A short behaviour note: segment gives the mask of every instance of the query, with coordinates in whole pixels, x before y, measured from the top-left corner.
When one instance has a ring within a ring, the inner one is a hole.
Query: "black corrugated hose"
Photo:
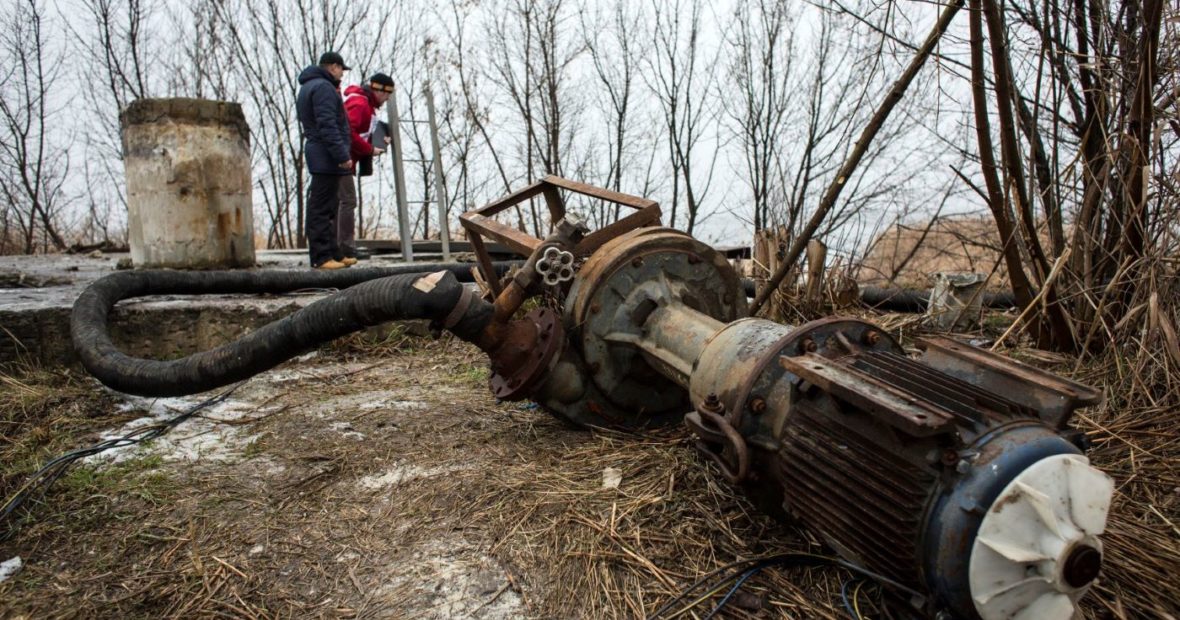
[[[206,391],[251,377],[307,350],[341,336],[388,321],[429,318],[467,341],[475,339],[491,319],[492,305],[468,292],[464,307],[456,309],[465,293],[453,270],[443,269],[432,287],[425,283],[414,286],[427,273],[389,275],[390,269],[351,269],[331,272],[305,271],[229,271],[195,272],[153,270],[121,272],[104,277],[87,288],[74,303],[71,319],[71,339],[84,367],[107,386],[123,392],[148,396],[175,396]],[[318,288],[345,289],[225,345],[177,360],[163,361],[135,358],[118,351],[108,332],[109,311],[121,300],[148,295],[271,294]]]

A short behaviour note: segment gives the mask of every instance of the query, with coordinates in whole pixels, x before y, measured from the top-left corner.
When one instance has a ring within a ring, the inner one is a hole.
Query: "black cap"
[[[345,64],[343,57],[339,53],[332,51],[323,54],[320,58],[318,64],[322,65],[337,64],[342,66],[345,70],[349,70],[352,68]]]

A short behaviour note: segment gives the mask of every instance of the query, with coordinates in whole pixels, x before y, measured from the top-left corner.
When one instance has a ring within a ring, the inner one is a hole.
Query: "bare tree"
[[[725,89],[731,97],[724,97],[726,117],[741,149],[745,176],[751,192],[753,226],[755,234],[767,227],[772,207],[771,200],[781,198],[781,192],[775,192],[775,184],[779,177],[776,172],[783,164],[781,153],[791,109],[796,106],[794,63],[796,54],[791,36],[796,20],[789,10],[790,3],[785,0],[761,0],[741,3],[736,7],[726,43],[729,47],[729,69]],[[825,54],[816,70],[822,74]]]
[[[79,49],[90,62],[91,67],[98,69],[108,94],[119,110],[135,99],[149,97],[150,87],[149,67],[158,60],[150,41],[151,20],[157,8],[156,4],[139,0],[82,0],[81,5],[87,18],[86,27],[94,29],[87,32],[80,27],[73,31],[80,44]]]
[[[467,45],[466,29],[467,11],[465,5],[452,0],[448,32],[448,38],[452,48],[452,62],[458,83],[463,122],[469,124],[480,138],[498,183],[491,183],[502,188],[505,193],[513,191],[513,181],[509,176],[507,159],[500,151],[490,129],[491,117],[491,102],[478,96],[490,90],[482,87],[486,77],[477,57],[471,53]],[[471,178],[474,162],[465,159],[462,163],[465,201],[469,208],[475,207],[479,200],[469,193],[471,188],[467,180]],[[523,210],[517,204],[512,211],[516,218],[515,226],[522,232],[527,230]]]
[[[571,90],[570,67],[583,50],[581,41],[565,36],[563,29],[570,16],[563,0],[508,0],[487,8],[492,15],[489,39],[490,57],[484,70],[484,79],[498,87],[516,116],[512,128],[517,135],[516,162],[526,183],[546,174],[565,175],[569,160],[575,160],[573,135],[581,107]],[[536,200],[530,200],[529,213],[533,235],[543,236],[541,225],[546,219],[538,210]]]
[[[641,110],[640,90],[636,83],[642,60],[651,49],[646,39],[640,36],[645,16],[635,3],[618,0],[605,7],[584,8],[581,13],[581,24],[587,50],[600,88],[599,95],[601,113],[606,122],[607,165],[603,185],[618,192],[623,190],[623,178],[631,167],[641,145],[648,146],[646,142],[639,143],[635,130],[636,120]],[[600,227],[620,217],[620,207],[616,204],[608,213],[604,202],[591,215],[595,224]]]
[[[699,0],[653,0],[653,50],[644,76],[659,103],[663,115],[672,174],[672,195],[669,224],[675,226],[680,215],[680,200],[683,193],[684,229],[691,235],[702,213],[702,206],[712,184],[717,158],[702,150],[705,146],[704,140],[714,132],[712,127],[719,111],[718,100],[702,95],[712,91],[718,63],[717,52],[706,57],[702,37],[704,3]]]
[[[64,249],[67,244],[58,226],[66,200],[62,185],[69,172],[69,160],[60,136],[52,131],[58,113],[49,100],[51,87],[59,82],[63,65],[62,56],[49,48],[42,4],[36,0],[21,0],[6,17],[0,27],[0,48],[6,72],[0,80],[0,132],[4,133],[0,145],[0,194],[3,200],[1,221],[4,235],[0,239],[0,253],[16,250],[31,254],[39,248],[43,251]],[[9,239],[14,231],[18,239]],[[6,247],[14,241],[15,247]]]
[[[73,62],[67,70],[86,76],[85,82],[100,84],[78,109],[85,121],[85,130],[80,132],[80,148],[83,152],[87,210],[108,218],[101,226],[92,218],[84,234],[91,237],[109,237],[112,221],[125,221],[127,205],[124,184],[119,118],[119,111],[134,99],[160,95],[155,76],[164,73],[165,66],[159,53],[160,33],[165,27],[160,3],[156,0],[79,0],[78,4],[59,5],[60,17],[68,36]],[[181,33],[188,32],[188,27],[168,28]]]
[[[1176,225],[1174,193],[1147,190],[1169,178],[1168,160],[1176,157],[1157,134],[1156,115],[1175,94],[1175,71],[1161,71],[1160,34],[1165,3],[1158,0],[1122,0],[1111,3],[1016,2],[1005,12],[992,0],[975,0],[971,35],[974,98],[982,172],[999,233],[1013,246],[1005,253],[1014,287],[1027,305],[1036,291],[1042,306],[1031,325],[1039,343],[1063,350],[1094,347],[1108,338],[1095,339],[1096,332],[1115,333],[1136,294],[1149,256],[1167,252],[1168,228]],[[1065,241],[1064,221],[1073,220],[1072,240]],[[995,163],[993,142],[999,140],[1000,161]],[[1048,230],[1049,246],[1041,242],[1042,225]],[[994,113],[999,128],[993,131],[988,120]],[[990,58],[990,83],[982,74]],[[1170,87],[1159,88],[1170,75]]]
[[[235,64],[216,5],[218,0],[193,0],[182,7],[171,7],[168,14],[168,27],[179,35],[177,44],[169,47],[161,53],[166,69],[164,79],[166,85],[165,89],[170,95],[221,100],[228,100],[233,92],[231,71]]]
[[[854,175],[866,161],[872,161],[874,151],[879,153],[883,147],[877,140],[892,114],[913,82],[963,4],[963,0],[955,0],[944,8],[925,40],[911,59],[902,74],[894,80],[866,123],[861,127],[855,142],[851,142],[847,156],[842,159],[838,169],[831,175],[826,187],[807,223],[793,240],[766,286],[757,296],[750,309],[751,314],[756,313],[775,292],[780,284],[799,259],[809,241],[814,238],[826,221],[831,225],[830,215],[840,202],[842,194],[858,192],[861,188],[852,182]]]
[[[792,12],[790,3],[779,0],[739,3],[729,25],[726,40],[728,64],[718,97],[725,105],[724,123],[741,153],[740,170],[750,190],[750,206],[733,207],[734,214],[751,222],[755,232],[772,227],[797,236],[820,198],[819,192],[833,181],[839,166],[852,150],[857,129],[871,121],[870,95],[888,88],[881,63],[894,54],[884,48],[887,15],[875,16],[867,9],[856,23],[840,18],[850,10],[841,4],[838,10],[826,5],[808,6],[799,14]],[[917,209],[933,202],[944,189],[949,171],[931,174],[952,144],[929,144],[918,137],[944,131],[922,115],[910,112],[921,98],[911,96],[868,146],[862,160],[818,230],[819,237],[837,232],[845,252],[858,253],[864,246],[863,236],[879,229],[881,221],[913,216]],[[910,46],[899,33],[889,34],[909,50]],[[919,80],[910,88],[921,93],[924,80]],[[806,29],[799,25],[803,19],[814,28]]]

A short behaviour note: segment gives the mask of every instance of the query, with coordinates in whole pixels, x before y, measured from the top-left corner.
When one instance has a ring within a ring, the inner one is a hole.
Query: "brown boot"
[[[334,270],[346,268],[348,265],[342,262],[337,261],[332,259],[330,259],[320,264],[315,267],[315,269],[320,270]]]
[[[358,263],[358,259],[354,257],[344,257],[341,262],[346,266],[349,267]]]

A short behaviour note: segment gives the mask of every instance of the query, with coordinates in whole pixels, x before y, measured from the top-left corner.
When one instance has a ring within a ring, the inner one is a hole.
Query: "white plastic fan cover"
[[[975,607],[983,620],[1068,620],[1077,614],[1076,604],[1092,584],[1092,580],[1074,588],[1063,574],[1067,558],[1077,550],[1089,547],[1101,553],[1101,544],[1097,537],[1103,533],[1113,494],[1113,480],[1104,473],[1090,466],[1087,458],[1079,455],[1055,455],[1038,461],[1017,476],[1001,493],[985,515],[972,549],[969,566],[969,583]]]

